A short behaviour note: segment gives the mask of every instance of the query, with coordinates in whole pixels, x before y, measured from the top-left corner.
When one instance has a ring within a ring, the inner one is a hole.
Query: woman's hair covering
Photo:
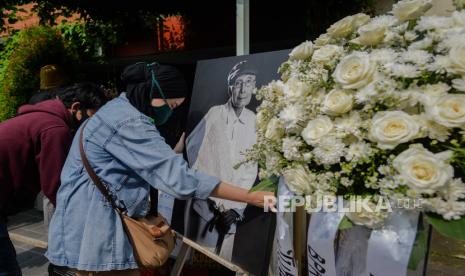
[[[126,95],[132,105],[144,114],[151,117],[152,106],[151,105],[151,100],[155,98],[163,98],[159,90],[161,87],[162,92],[166,98],[183,98],[187,96],[187,84],[182,73],[175,67],[168,65],[163,65],[156,63],[148,64],[145,62],[139,62],[126,67],[121,75],[121,80],[126,86]],[[152,83],[152,74],[158,84]]]

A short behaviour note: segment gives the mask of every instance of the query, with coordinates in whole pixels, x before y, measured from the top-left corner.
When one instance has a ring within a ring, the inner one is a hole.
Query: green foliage
[[[446,220],[437,214],[427,213],[426,216],[427,221],[442,235],[460,240],[465,240],[465,216],[457,220]]]
[[[66,22],[58,25],[57,27],[60,31],[65,41],[67,47],[78,54],[81,59],[88,60],[97,58],[101,55],[98,54],[99,47],[102,51],[106,44],[114,44],[118,42],[118,37],[116,27],[111,23],[107,23],[100,21],[91,21],[85,22],[78,22],[68,23]]]
[[[38,26],[25,29],[16,33],[16,34],[9,38],[3,50],[0,54],[0,122],[14,116],[18,107],[27,102],[30,96],[39,89],[39,76],[40,68],[47,64],[57,64],[65,68],[71,68],[71,66],[77,59],[77,55],[73,50],[66,47],[59,31],[55,28],[43,26]]]
[[[410,256],[408,267],[409,270],[416,271],[418,264],[426,257],[428,241],[428,233],[427,229],[421,221],[419,225],[414,243]]]
[[[250,192],[261,191],[267,191],[272,192],[276,194],[278,185],[279,177],[275,176],[271,176],[270,178],[267,178],[263,180],[259,183],[250,189]]]
[[[345,215],[344,217],[340,223],[338,229],[340,230],[344,230],[352,228],[354,225]]]
[[[47,64],[58,64],[68,71],[72,71],[73,65],[80,61],[96,60],[100,61],[104,60],[103,52],[98,55],[98,50],[103,50],[106,45],[118,42],[118,33],[115,24],[98,20],[87,19],[72,23],[64,22],[52,27],[59,15],[71,16],[71,12],[68,8],[57,9],[60,8],[47,2],[41,2],[35,6],[33,10],[38,13],[43,25],[22,30],[15,33],[4,42],[0,44],[0,122],[14,116],[18,107],[27,102],[31,95],[39,89],[39,76],[40,68]],[[19,10],[11,3],[7,8],[13,11]],[[10,17],[15,18],[15,13],[11,13]],[[43,13],[44,10],[54,12]],[[4,7],[1,11],[5,14]]]

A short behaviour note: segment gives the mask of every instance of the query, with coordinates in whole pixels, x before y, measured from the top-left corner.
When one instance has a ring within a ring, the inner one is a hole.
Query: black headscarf
[[[162,65],[157,63],[149,64],[143,62],[139,62],[126,67],[121,75],[121,79],[126,86],[126,95],[131,104],[144,114],[153,118],[151,100],[155,98],[162,98],[159,87],[163,91],[162,92],[166,98],[183,98],[187,96],[187,84],[181,72],[173,66],[167,65]],[[151,92],[152,88],[152,71],[158,84],[159,88],[154,82],[153,86],[153,92]]]

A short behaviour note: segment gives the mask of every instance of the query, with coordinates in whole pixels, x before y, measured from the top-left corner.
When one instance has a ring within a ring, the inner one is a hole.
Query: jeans
[[[16,252],[7,232],[7,228],[6,223],[0,222],[0,276],[21,276],[22,274],[16,259]]]

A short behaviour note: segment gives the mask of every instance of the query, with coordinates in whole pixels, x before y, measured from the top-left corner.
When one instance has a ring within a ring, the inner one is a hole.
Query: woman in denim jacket
[[[266,192],[251,192],[225,183],[214,177],[189,169],[186,161],[166,144],[156,127],[166,122],[173,110],[183,102],[187,91],[187,86],[180,72],[171,66],[154,64],[137,63],[126,68],[122,75],[122,80],[127,84],[127,91],[103,106],[88,122],[84,130],[84,148],[91,165],[103,182],[107,184],[110,191],[118,200],[123,202],[131,217],[144,217],[148,212],[150,186],[172,195],[179,199],[197,198],[204,199],[210,196],[263,206],[264,196],[273,194]],[[48,250],[46,256],[52,264],[71,268],[81,275],[92,275],[88,272],[105,272],[109,275],[139,275],[138,266],[133,255],[132,247],[125,233],[119,217],[89,177],[83,166],[79,151],[79,135],[76,135],[61,175],[61,186],[58,191],[56,210],[50,225]]]

